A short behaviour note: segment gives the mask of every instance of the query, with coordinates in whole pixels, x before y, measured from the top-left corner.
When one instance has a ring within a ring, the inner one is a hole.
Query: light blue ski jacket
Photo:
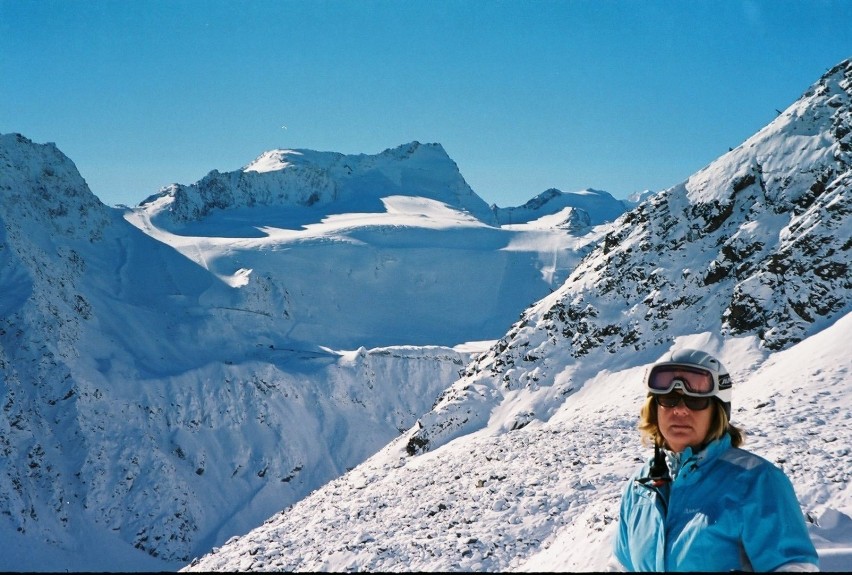
[[[818,556],[808,534],[796,495],[787,476],[770,462],[745,450],[732,447],[730,437],[726,434],[695,455],[688,447],[681,455],[671,483],[658,488],[638,480],[648,476],[650,460],[631,479],[623,492],[619,526],[614,545],[614,556],[627,571],[731,571],[818,570]]]

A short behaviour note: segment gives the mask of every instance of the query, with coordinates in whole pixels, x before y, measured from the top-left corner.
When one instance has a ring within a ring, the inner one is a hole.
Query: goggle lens
[[[682,402],[689,410],[696,411],[701,411],[707,409],[710,405],[711,397],[693,397],[676,393],[670,393],[663,395],[654,395],[657,404],[665,408],[675,408]]]
[[[650,390],[657,392],[665,392],[673,390],[678,381],[687,393],[712,395],[715,390],[714,379],[709,371],[681,366],[673,365],[655,366],[649,375],[648,382]]]

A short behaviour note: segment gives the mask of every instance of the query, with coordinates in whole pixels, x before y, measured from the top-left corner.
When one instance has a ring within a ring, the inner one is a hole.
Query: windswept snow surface
[[[591,376],[546,422],[534,419],[522,428],[511,429],[517,413],[538,411],[537,394],[520,392],[507,396],[482,429],[414,458],[406,454],[404,441],[395,442],[347,474],[261,525],[192,564],[185,570],[386,571],[597,571],[607,569],[621,492],[629,475],[650,452],[640,444],[636,425],[644,391],[641,384],[643,365],[626,369]],[[848,314],[828,329],[784,351],[767,355],[751,337],[724,341],[705,333],[680,337],[676,345],[712,349],[734,374],[733,421],[747,431],[746,447],[775,463],[791,477],[825,570],[846,570],[852,563],[852,409],[852,357],[848,352],[852,315]]]

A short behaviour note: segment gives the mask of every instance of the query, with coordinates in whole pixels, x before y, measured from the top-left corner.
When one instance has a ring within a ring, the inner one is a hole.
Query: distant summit
[[[493,216],[487,204],[468,186],[457,167],[440,144],[422,144],[417,141],[373,155],[346,155],[338,153],[307,150],[273,150],[264,153],[240,170],[224,173],[215,170],[196,183],[189,185],[173,184],[140,204],[140,208],[167,215],[175,223],[201,220],[214,211],[245,207],[289,206],[322,208],[327,212],[381,211],[381,198],[390,195],[416,196],[438,201],[467,212],[486,223],[493,223]]]
[[[628,206],[624,202],[617,200],[609,193],[592,189],[583,190],[578,192],[564,192],[552,187],[533,198],[521,206],[504,208],[491,206],[500,225],[509,225],[529,222],[545,215],[555,214],[569,207],[581,210],[587,214],[586,218],[591,226],[613,221],[627,210]]]
[[[466,183],[456,165],[439,143],[423,144],[415,141],[374,155],[348,155],[304,149],[278,149],[265,152],[240,170],[224,173],[214,170],[192,185],[171,184],[138,205],[163,228],[172,229],[188,223],[202,220],[214,213],[240,208],[273,207],[311,208],[314,214],[325,215],[358,212],[379,212],[384,210],[382,198],[394,195],[431,199],[460,210],[489,225],[511,225],[529,223],[573,207],[573,215],[566,214],[564,228],[575,230],[584,225],[597,225],[615,220],[638,202],[617,200],[607,192],[590,189],[574,192],[563,192],[552,187],[519,207],[488,206]]]

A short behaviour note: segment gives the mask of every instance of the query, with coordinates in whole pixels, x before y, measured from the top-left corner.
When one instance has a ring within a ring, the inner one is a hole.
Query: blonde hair
[[[743,444],[745,439],[743,430],[731,423],[721,402],[714,399],[711,403],[713,414],[712,420],[707,434],[704,440],[703,445],[722,437],[727,433],[731,438],[732,447],[738,447]],[[657,413],[658,406],[654,398],[653,394],[649,394],[641,409],[638,428],[642,437],[642,443],[646,445],[656,445],[665,446],[665,440],[659,428]]]

